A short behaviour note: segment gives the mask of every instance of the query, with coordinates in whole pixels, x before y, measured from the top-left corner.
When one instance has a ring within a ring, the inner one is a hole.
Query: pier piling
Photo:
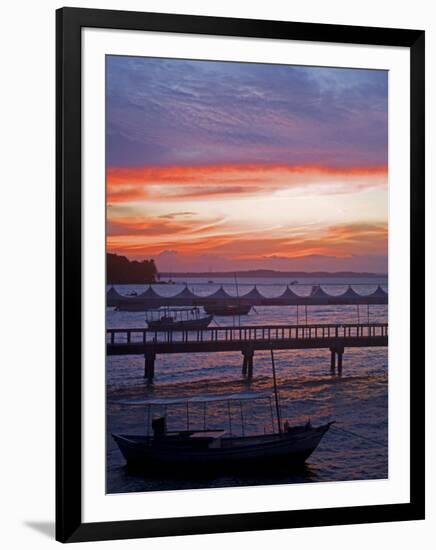
[[[254,351],[252,350],[250,350],[247,360],[248,360],[248,365],[247,377],[248,379],[252,379],[253,375],[253,365]]]
[[[246,349],[242,351],[243,357],[242,376],[245,378],[252,379],[253,375],[253,364],[254,350],[252,349]]]
[[[341,375],[342,375],[343,357],[344,348],[341,349],[343,350],[337,352],[338,356],[338,362],[337,367],[339,377]]]
[[[248,360],[247,356],[243,351],[243,355],[242,372],[242,376],[244,379],[247,375],[248,365]]]
[[[330,366],[331,374],[334,374],[336,369],[336,353],[334,349],[335,348],[330,348],[331,356],[331,362]]]
[[[337,374],[340,375],[342,374],[343,364],[343,360],[344,346],[340,344],[335,344],[329,348],[331,353],[331,357],[330,368],[331,374],[335,374],[337,368]]]
[[[145,359],[144,376],[147,379],[148,383],[152,383],[154,378],[156,354],[152,352],[147,352],[144,356]]]

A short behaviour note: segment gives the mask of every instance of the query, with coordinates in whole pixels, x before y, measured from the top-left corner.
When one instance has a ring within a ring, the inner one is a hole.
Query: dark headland
[[[127,257],[109,253],[106,255],[107,279],[107,284],[137,284],[154,283],[158,277],[158,271],[153,259],[140,261],[130,261]]]

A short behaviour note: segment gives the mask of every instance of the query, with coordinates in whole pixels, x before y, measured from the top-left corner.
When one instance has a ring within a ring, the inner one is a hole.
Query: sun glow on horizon
[[[336,266],[363,271],[387,269],[387,72],[381,71],[194,61],[135,58],[109,56],[107,64],[107,250],[138,259],[154,257],[160,269],[204,271],[211,267],[228,270],[260,268],[289,269],[332,269]]]
[[[387,224],[386,219],[387,187],[387,173],[384,167],[365,169],[334,169],[319,167],[250,166],[244,167],[183,167],[108,170],[108,250],[138,258],[161,255],[168,251],[192,261],[201,257],[215,255],[225,263],[251,265],[271,258],[283,261],[318,255],[350,259],[357,248],[361,254],[386,255]]]

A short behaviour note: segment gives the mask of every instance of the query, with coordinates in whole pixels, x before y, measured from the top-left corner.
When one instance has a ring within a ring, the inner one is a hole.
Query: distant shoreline
[[[355,272],[342,271],[338,272],[328,272],[318,271],[314,272],[294,271],[285,272],[272,270],[252,270],[250,271],[222,272],[162,272],[158,274],[160,278],[222,278],[236,277],[241,278],[294,278],[301,277],[306,278],[312,278],[314,277],[321,278],[388,278],[387,273]]]

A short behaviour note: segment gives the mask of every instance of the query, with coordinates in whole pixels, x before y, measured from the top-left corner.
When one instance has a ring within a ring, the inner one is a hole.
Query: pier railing
[[[107,355],[133,355],[144,354],[145,359],[144,376],[151,382],[154,376],[156,354],[220,352],[238,351],[243,353],[242,375],[249,378],[253,377],[253,356],[255,351],[264,351],[269,349],[284,350],[328,348],[331,353],[331,373],[335,372],[337,359],[337,372],[342,374],[342,359],[345,347],[369,347],[388,346],[388,323],[359,323],[357,324],[321,324],[299,325],[258,325],[235,327],[221,327],[182,331],[176,330],[161,330],[142,328],[107,329]]]
[[[107,344],[110,346],[136,344],[155,344],[208,343],[229,342],[252,343],[286,340],[350,339],[384,337],[388,337],[388,323],[360,323],[358,324],[321,324],[299,325],[282,325],[227,327],[216,327],[197,330],[187,330],[183,331],[166,329],[128,328],[107,329]]]

